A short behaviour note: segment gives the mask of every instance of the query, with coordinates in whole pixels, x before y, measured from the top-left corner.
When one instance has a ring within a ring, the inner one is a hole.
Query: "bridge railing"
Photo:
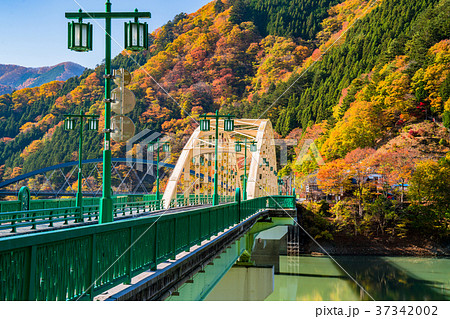
[[[0,212],[0,231],[8,229],[13,233],[17,232],[17,228],[23,228],[28,227],[33,230],[37,228],[37,226],[46,224],[50,227],[58,226],[89,221],[98,220],[99,212],[99,198],[83,198],[83,210],[81,215],[79,208],[75,206],[75,199],[49,200],[36,200],[30,202],[30,210],[24,210]],[[143,196],[136,196],[118,196],[113,198],[113,211],[115,217],[138,214],[146,212],[150,212],[162,209],[163,205],[162,200],[143,200]],[[8,209],[16,208],[16,202],[11,205],[4,205],[4,209]],[[20,202],[18,207],[20,208]]]
[[[7,212],[20,211],[21,209],[21,202],[17,200],[13,201],[0,201],[0,212]]]
[[[70,207],[75,206],[75,199],[49,199],[45,200],[30,200],[30,210],[44,209],[62,207]],[[21,202],[17,200],[15,201],[0,201],[0,212],[14,212],[21,211]]]
[[[155,268],[157,264],[168,259],[202,241],[236,224],[261,210],[267,209],[267,198],[257,198],[250,200],[197,209],[173,214],[146,216],[134,219],[127,219],[105,224],[99,224],[17,236],[10,238],[0,238],[0,300],[88,300],[118,284],[130,281],[132,277],[150,268]]]
[[[186,198],[182,195],[177,195],[177,198],[171,200],[169,208],[171,208],[188,206],[192,206],[212,204],[213,200],[213,196],[211,195],[190,195]],[[226,203],[233,202],[234,200],[234,196],[219,196],[219,203]]]
[[[267,197],[267,203],[266,207],[268,208],[275,209],[282,209],[280,208],[289,209],[294,209],[296,206],[296,201],[295,196],[289,196],[273,195],[275,196],[271,196]]]
[[[0,212],[0,230],[9,229],[14,233],[20,227],[31,227],[31,229],[36,229],[36,226],[43,224],[48,224],[51,228],[56,223],[62,222],[64,226],[71,221],[75,221],[80,218],[80,214],[78,208],[73,206],[76,204],[74,199],[60,199],[56,200],[36,200],[30,201],[30,210],[20,210],[20,202],[17,211],[11,210],[12,209],[17,209],[14,204],[12,205],[8,205],[9,202],[2,203],[2,209],[6,210],[6,212]],[[91,207],[95,201],[98,203],[98,198],[87,198],[83,200],[86,207]]]

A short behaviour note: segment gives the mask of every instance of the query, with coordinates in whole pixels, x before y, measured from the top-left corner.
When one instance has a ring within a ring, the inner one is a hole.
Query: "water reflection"
[[[255,266],[260,267],[274,266],[274,291],[264,300],[273,301],[306,300],[341,301],[366,300],[371,300],[369,296],[339,267],[332,260],[326,256],[313,257],[300,254],[302,244],[302,239],[296,227],[279,226],[275,229],[259,233],[255,238],[251,253],[251,258]],[[446,258],[378,257],[374,256],[335,256],[335,260],[377,300],[403,300],[407,301],[424,300],[450,300],[450,259]],[[234,285],[230,281],[227,285]]]
[[[444,258],[421,258],[399,257],[372,257],[350,256],[339,256],[334,259],[345,269],[377,300],[394,300],[411,301],[434,300],[450,300],[450,282],[449,273],[450,259]],[[368,300],[366,296],[363,300]]]
[[[326,300],[340,300],[344,301],[351,300],[358,300],[359,294],[354,291],[348,283],[348,278],[338,271],[331,260],[325,257],[291,256],[280,256],[280,273],[275,274],[275,287],[274,292],[265,300],[274,301],[292,301],[313,300],[317,301]]]

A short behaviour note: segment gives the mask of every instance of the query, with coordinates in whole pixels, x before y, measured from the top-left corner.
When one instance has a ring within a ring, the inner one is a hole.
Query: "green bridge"
[[[178,253],[189,252],[192,247],[221,233],[227,234],[227,230],[235,229],[234,238],[230,238],[226,244],[242,235],[249,228],[241,229],[250,219],[255,222],[266,214],[285,214],[295,208],[295,196],[268,196],[242,201],[238,190],[234,201],[216,206],[196,206],[189,208],[173,208],[165,211],[157,210],[161,203],[149,200],[135,201],[124,197],[116,199],[114,212],[116,216],[125,215],[123,219],[118,218],[113,223],[99,224],[94,221],[89,224],[89,218],[94,219],[98,216],[98,206],[93,202],[81,218],[87,222],[81,223],[77,208],[64,201],[57,204],[53,201],[40,201],[42,207],[40,216],[34,215],[39,209],[29,211],[1,213],[8,217],[0,220],[0,227],[15,230],[15,225],[26,226],[31,232],[0,237],[0,300],[92,300],[96,296],[109,289],[123,283],[130,283],[133,277],[149,269],[157,270],[157,265],[170,259],[175,260]],[[62,223],[61,227],[45,231],[34,230],[37,223]],[[191,269],[187,269],[184,277],[192,275],[195,269],[202,270],[196,265],[192,265]],[[140,210],[144,214],[137,216],[125,216],[136,210]],[[77,225],[63,225],[71,218],[78,221]],[[209,200],[203,198],[201,203],[193,199],[190,204],[205,203]],[[70,205],[68,207],[48,208],[45,204],[56,206]],[[49,220],[49,211],[54,211],[54,220]],[[161,289],[169,289],[177,282],[173,282]],[[221,251],[214,251],[211,256],[215,256]],[[183,274],[178,271],[181,275],[177,280],[182,280]],[[13,213],[18,220],[12,220]],[[158,274],[164,276],[164,269]],[[55,212],[62,211],[62,215]]]

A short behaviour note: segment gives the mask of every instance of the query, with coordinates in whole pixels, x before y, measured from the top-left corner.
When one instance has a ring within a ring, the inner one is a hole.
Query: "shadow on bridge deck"
[[[178,290],[184,283],[193,283],[193,278],[196,273],[201,272],[209,265],[213,265],[223,252],[227,250],[231,250],[231,258],[223,268],[223,273],[216,276],[218,277],[207,284],[205,289],[193,300],[202,300],[226,272],[232,267],[234,263],[245,250],[245,242],[242,242],[243,237],[260,220],[264,221],[273,216],[277,217],[282,216],[292,218],[296,217],[297,211],[292,209],[284,210],[268,209],[255,214],[238,224],[204,241],[199,245],[193,246],[189,251],[178,254],[174,260],[169,260],[163,263],[159,264],[156,271],[147,271],[133,278],[130,285],[122,284],[113,288],[98,296],[93,300],[120,301],[133,301],[164,300],[171,296],[179,296]],[[258,232],[264,229],[274,227],[272,222],[270,226],[264,225]],[[237,241],[240,237],[242,241]],[[236,240],[238,244],[235,245]]]

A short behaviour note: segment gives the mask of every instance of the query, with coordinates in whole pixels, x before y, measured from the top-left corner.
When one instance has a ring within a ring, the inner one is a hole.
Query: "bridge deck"
[[[240,224],[236,224],[212,237],[208,240],[204,240],[199,244],[192,247],[187,251],[179,253],[174,259],[158,264],[156,271],[148,270],[136,276],[132,279],[130,284],[121,284],[95,297],[94,300],[105,301],[138,301],[163,300],[176,293],[180,286],[189,281],[191,282],[194,275],[213,262],[217,258],[237,240],[250,230],[259,219],[269,217],[288,217],[292,218],[296,216],[297,210],[273,209],[258,212],[244,220]]]
[[[220,236],[224,230],[232,230],[225,233],[238,235],[244,232],[243,225],[263,211],[280,210],[284,212],[295,207],[293,196],[271,196],[236,202],[210,207],[176,209],[168,213],[123,219],[112,223],[82,226],[0,238],[0,267],[5,270],[1,293],[1,300],[90,300],[102,293],[125,282],[133,282],[132,279],[150,269],[158,269],[169,260],[163,273],[172,274],[173,278],[166,275],[158,279],[152,278],[158,282],[149,287],[161,287],[161,280],[168,282],[167,289],[171,289],[185,278],[189,278],[199,267],[222,251],[232,236]],[[218,245],[204,251],[201,246],[194,255],[197,259],[188,258],[181,253],[214,237],[218,236],[212,242]],[[136,299],[148,299],[148,291]],[[165,293],[162,288],[157,290],[159,295]],[[177,262],[177,256],[182,257],[183,262]]]

